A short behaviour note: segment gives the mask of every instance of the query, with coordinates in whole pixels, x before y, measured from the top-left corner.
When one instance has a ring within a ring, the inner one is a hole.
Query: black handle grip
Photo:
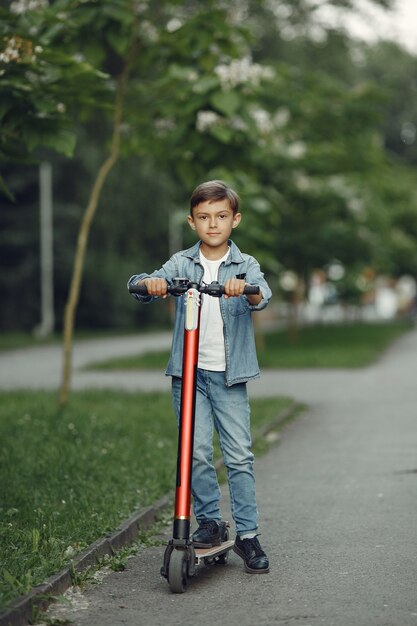
[[[216,283],[212,283],[208,285],[201,288],[200,291],[203,293],[211,295],[215,297],[219,297],[225,294],[225,290],[223,285]],[[245,295],[257,295],[261,292],[259,286],[245,285],[243,293]]]
[[[214,297],[222,297],[225,293],[225,289],[223,285],[215,281],[207,285],[201,285],[196,288],[202,293],[207,294]],[[243,293],[245,295],[257,295],[261,292],[259,286],[245,285]]]
[[[189,282],[188,279],[181,278],[177,278],[173,280],[173,285],[167,285],[167,293],[175,296],[179,296],[185,293],[191,285],[192,286],[196,287],[198,286]],[[128,292],[144,296],[148,296],[148,292],[146,284],[140,282],[128,286]]]
[[[147,288],[145,284],[137,283],[138,284],[133,284],[128,286],[128,289],[129,293],[133,293],[144,296],[147,296],[148,294]]]

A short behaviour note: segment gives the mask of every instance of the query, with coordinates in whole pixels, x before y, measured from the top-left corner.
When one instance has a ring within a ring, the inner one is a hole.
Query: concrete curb
[[[51,597],[64,593],[72,584],[71,571],[81,572],[91,566],[95,565],[98,559],[106,555],[111,555],[122,547],[132,543],[136,538],[140,530],[145,530],[151,527],[158,519],[163,510],[169,507],[172,501],[172,494],[167,494],[152,505],[138,511],[125,521],[117,530],[93,543],[73,560],[72,566],[68,566],[52,576],[44,583],[33,588],[27,595],[18,597],[0,616],[0,626],[26,626],[33,615],[34,609],[45,610],[50,603]],[[254,439],[265,436],[291,418],[298,412],[303,409],[303,405],[293,402],[288,408],[284,410],[272,421],[256,432]],[[215,465],[218,470],[223,466],[223,462],[220,458]]]
[[[98,559],[106,555],[110,555],[124,546],[134,541],[139,531],[148,529],[156,522],[162,511],[170,505],[170,496],[165,496],[153,504],[136,512],[128,519],[114,532],[96,541],[74,559],[72,566],[68,566],[52,576],[44,583],[33,588],[27,595],[17,598],[0,616],[0,626],[24,626],[32,618],[34,608],[45,610],[50,602],[50,597],[62,594],[72,585],[71,569],[81,572],[91,566],[95,565]]]

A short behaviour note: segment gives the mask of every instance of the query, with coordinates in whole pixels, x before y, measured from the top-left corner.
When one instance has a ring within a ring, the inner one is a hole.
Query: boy
[[[222,181],[214,180],[199,185],[192,194],[188,222],[200,239],[192,248],[175,253],[162,267],[151,274],[133,275],[128,284],[145,283],[149,296],[133,295],[141,302],[150,302],[157,297],[167,298],[167,286],[176,277],[185,277],[196,283],[217,281],[225,286],[225,295],[221,298],[202,296],[199,354],[198,358],[192,486],[194,512],[199,526],[192,536],[195,547],[209,547],[220,543],[220,491],[213,463],[213,425],[218,433],[224,461],[227,471],[232,514],[236,525],[236,536],[234,550],[244,561],[245,570],[250,573],[267,573],[270,569],[268,559],[257,538],[258,514],[256,504],[250,429],[250,410],[245,382],[259,376],[251,315],[252,311],[263,309],[271,298],[271,292],[255,259],[241,252],[229,238],[233,229],[240,224],[239,196]],[[175,298],[176,312],[171,355],[165,375],[172,375],[172,398],[178,421],[180,413],[184,315],[183,298]],[[259,295],[242,295],[245,284],[259,285]]]

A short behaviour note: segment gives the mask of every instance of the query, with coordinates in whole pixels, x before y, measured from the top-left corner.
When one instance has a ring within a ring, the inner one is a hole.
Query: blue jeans
[[[206,519],[222,520],[219,504],[220,491],[216,473],[213,463],[213,437],[215,428],[218,434],[224,462],[227,471],[232,515],[236,526],[236,532],[240,534],[257,531],[258,513],[256,503],[253,465],[254,457],[251,451],[250,414],[246,383],[241,383],[226,388],[225,381],[225,372],[210,371],[197,369],[197,380],[193,463],[192,474],[192,489],[194,513],[197,520]],[[172,395],[174,408],[178,422],[180,413],[181,389],[181,378],[172,377]]]

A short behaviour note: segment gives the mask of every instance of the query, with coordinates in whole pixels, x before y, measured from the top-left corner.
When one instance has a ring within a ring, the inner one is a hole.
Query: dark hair
[[[238,213],[240,200],[238,195],[234,190],[221,180],[213,180],[200,184],[193,192],[190,201],[190,211],[191,215],[194,207],[203,202],[207,201],[212,202],[227,199],[234,214]]]

